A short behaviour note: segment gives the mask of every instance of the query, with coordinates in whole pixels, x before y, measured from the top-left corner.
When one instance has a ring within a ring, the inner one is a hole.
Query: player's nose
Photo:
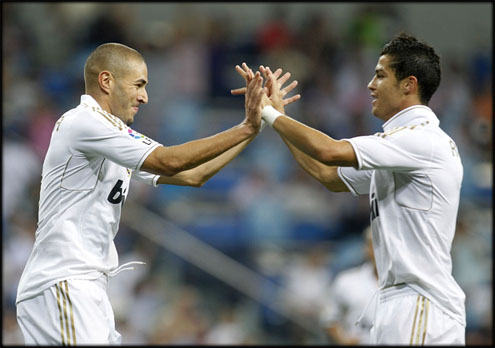
[[[375,89],[375,83],[374,85],[375,78],[373,77],[369,82],[367,86],[368,89],[373,90]]]
[[[146,104],[148,101],[148,97],[147,92],[146,90],[142,90],[144,91],[142,92],[138,95],[138,101],[141,103]]]

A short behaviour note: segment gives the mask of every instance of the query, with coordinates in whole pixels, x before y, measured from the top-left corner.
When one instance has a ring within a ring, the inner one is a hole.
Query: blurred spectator
[[[248,334],[236,315],[235,309],[231,307],[226,307],[220,311],[219,318],[215,325],[210,329],[205,338],[205,344],[210,345],[241,345],[249,343]]]
[[[196,289],[186,285],[178,289],[173,302],[157,317],[150,340],[150,344],[170,344],[175,345],[180,344],[195,345],[204,343],[204,338],[207,328],[208,320],[201,308],[202,296]]]
[[[283,284],[287,291],[283,293],[286,305],[292,313],[303,320],[307,320],[313,322],[318,319],[320,311],[326,301],[328,294],[327,292],[332,278],[331,272],[327,266],[329,254],[327,248],[320,246],[315,246],[308,249],[304,250],[302,254],[290,261],[285,267],[284,274]]]
[[[370,343],[370,332],[373,318],[370,317],[370,312],[365,310],[374,294],[378,289],[378,280],[374,258],[371,230],[369,226],[363,233],[363,237],[364,241],[363,246],[364,262],[357,266],[339,272],[332,282],[331,288],[327,296],[327,303],[324,309],[321,313],[321,320],[322,326],[326,331],[331,343],[338,345],[366,345]],[[363,318],[362,318],[357,326],[356,322],[364,312]]]

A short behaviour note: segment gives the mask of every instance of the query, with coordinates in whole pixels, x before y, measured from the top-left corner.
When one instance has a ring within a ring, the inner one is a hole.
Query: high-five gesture
[[[284,109],[284,106],[296,101],[301,98],[299,94],[286,99],[282,99],[297,86],[298,82],[295,80],[289,84],[289,85],[282,89],[282,87],[290,77],[290,73],[287,73],[280,77],[282,70],[278,68],[273,74],[269,69],[264,67],[261,71],[267,80],[265,87],[265,96],[262,100],[262,107],[270,105],[277,109],[279,111],[283,113]],[[236,70],[247,83],[252,79],[255,75],[244,61],[241,66],[237,65]],[[246,87],[231,90],[231,94],[236,95],[241,95],[246,93]]]
[[[262,98],[265,94],[262,86],[263,82],[260,72],[256,72],[253,76],[252,71],[249,71],[246,77],[247,84],[245,98],[245,104],[246,118],[244,123],[249,125],[257,132],[260,130],[262,103],[261,105]]]
[[[286,99],[282,99],[298,85],[297,80],[292,81],[290,84],[283,88],[282,87],[288,80],[291,76],[290,72],[286,72],[281,78],[280,76],[282,73],[282,69],[277,69],[273,74],[269,67],[260,66],[260,70],[267,80],[265,87],[268,90],[267,93],[271,102],[271,105],[278,111],[284,114],[284,106],[293,102],[301,98],[299,94]]]

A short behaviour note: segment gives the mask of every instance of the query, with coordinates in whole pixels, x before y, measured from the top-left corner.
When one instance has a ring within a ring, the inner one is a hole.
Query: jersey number
[[[126,197],[125,194],[125,189],[123,192],[122,186],[123,182],[122,180],[118,180],[114,187],[112,189],[107,198],[108,201],[113,204],[119,204],[124,202]]]
[[[372,198],[371,205],[370,216],[372,222],[376,217],[380,216],[379,215],[378,205],[377,198],[375,197],[375,193],[372,193],[371,199]]]

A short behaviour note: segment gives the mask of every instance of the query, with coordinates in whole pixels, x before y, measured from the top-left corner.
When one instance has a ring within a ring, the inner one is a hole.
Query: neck
[[[382,119],[384,122],[388,122],[387,121],[398,113],[405,109],[415,105],[424,105],[424,104],[420,102],[418,98],[406,98],[408,99],[404,99],[404,101],[400,103],[398,108],[395,113],[392,114]]]

